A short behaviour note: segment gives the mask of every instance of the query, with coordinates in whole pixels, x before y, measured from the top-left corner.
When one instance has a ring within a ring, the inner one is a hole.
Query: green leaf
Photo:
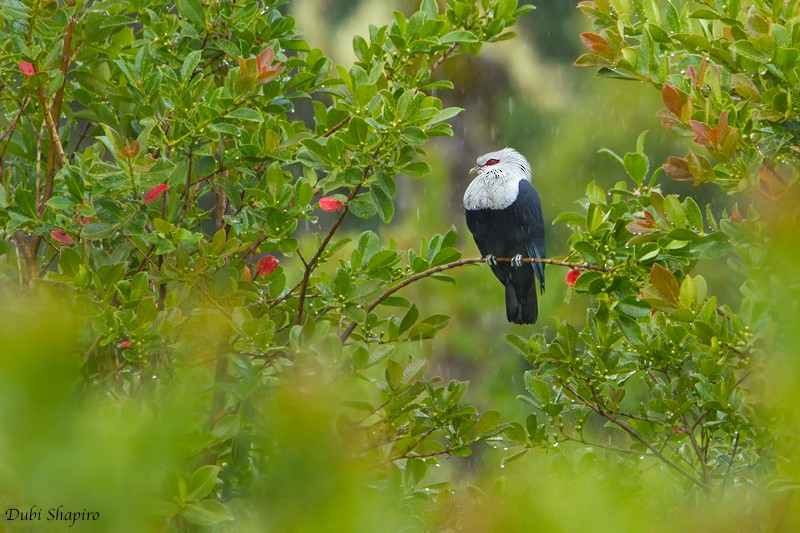
[[[420,177],[428,175],[431,173],[431,168],[426,162],[420,161],[410,163],[400,169],[405,173],[412,177]]]
[[[681,284],[680,289],[680,302],[683,307],[687,308],[691,308],[697,295],[697,292],[694,281],[690,275],[687,275]]]
[[[706,9],[697,9],[690,14],[688,18],[711,20],[717,20],[721,18],[720,14],[710,10]]]
[[[186,57],[182,65],[181,70],[181,79],[185,81],[189,79],[195,70],[200,61],[201,57],[201,51],[196,50],[189,53]]]
[[[443,36],[439,38],[439,42],[443,44],[468,43],[478,43],[479,41],[474,34],[468,31],[462,30],[455,30],[457,31],[452,31]]]
[[[428,139],[427,135],[421,128],[415,127],[405,127],[400,132],[400,137],[406,142],[410,144],[424,144]]]
[[[628,341],[633,344],[638,345],[642,343],[642,332],[640,326],[634,319],[624,315],[621,315],[617,320],[620,330]]]
[[[430,124],[434,124],[446,121],[456,116],[463,111],[463,108],[457,107],[449,107],[441,110],[430,120]]]
[[[215,424],[212,430],[212,434],[220,441],[225,441],[230,439],[239,433],[241,425],[240,415],[236,414],[231,414],[223,417]],[[249,322],[255,326],[259,325],[259,320],[253,320]],[[206,496],[204,494],[200,497]]]
[[[117,228],[117,225],[106,223],[90,223],[82,228],[80,235],[82,239],[91,240],[98,240],[107,238],[113,235]]]
[[[535,397],[539,399],[542,405],[548,404],[550,402],[551,394],[551,389],[549,385],[540,379],[531,371],[527,371],[525,374],[527,387],[530,393],[532,393]]]
[[[180,14],[197,26],[204,28],[205,26],[205,15],[203,6],[201,0],[176,0],[177,7]]]
[[[194,524],[204,526],[209,526],[226,521],[234,520],[234,516],[228,508],[223,504],[215,500],[207,499],[188,504],[182,513],[182,517],[187,521]]]
[[[624,167],[629,176],[630,176],[637,185],[641,185],[648,172],[649,164],[647,157],[639,152],[632,152],[626,154],[624,158]]]
[[[212,465],[209,465],[198,468],[192,475],[187,484],[186,501],[192,502],[206,497],[214,487],[217,481],[220,467]]]
[[[409,365],[403,370],[402,379],[403,383],[414,383],[423,377],[427,369],[427,359],[415,359],[409,363]]]
[[[479,436],[489,432],[498,426],[502,422],[502,417],[498,411],[487,411],[481,416],[476,425],[476,432]]]
[[[419,312],[416,305],[412,304],[410,308],[407,311],[402,320],[398,330],[398,334],[401,335],[406,331],[413,325],[414,325],[419,317]]]
[[[631,317],[636,318],[646,316],[650,314],[650,305],[647,303],[639,300],[634,296],[628,296],[619,301],[616,308],[619,312]]]
[[[388,223],[392,219],[394,212],[394,205],[391,198],[388,195],[382,188],[375,186],[370,187],[370,192],[374,201],[378,214],[382,221]]]
[[[703,218],[699,207],[695,201],[690,197],[687,196],[683,203],[686,215],[691,228],[702,233],[704,232]]]
[[[264,121],[262,114],[255,110],[248,108],[243,107],[235,110],[230,113],[226,115],[226,118],[231,118],[253,122],[260,123]]]
[[[771,58],[770,56],[756,49],[754,45],[750,41],[744,40],[738,40],[729,48],[738,55],[755,62],[760,63],[770,62]]]
[[[669,195],[664,200],[664,210],[671,223],[678,228],[685,228],[687,218],[683,206],[675,195]]]
[[[81,264],[81,259],[77,252],[70,247],[63,247],[60,253],[59,266],[62,273],[67,276],[74,276],[78,274]]]

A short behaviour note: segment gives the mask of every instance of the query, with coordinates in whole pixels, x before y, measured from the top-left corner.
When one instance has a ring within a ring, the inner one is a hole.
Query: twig
[[[723,479],[723,487],[727,484],[728,477],[732,468],[738,448],[740,433],[737,431],[735,435],[734,445],[728,465]]]
[[[707,464],[705,451],[701,449],[697,442],[694,431],[690,431],[689,434],[690,441],[693,449],[700,462],[700,466],[702,470],[703,479],[707,486],[710,485],[710,477]],[[688,421],[685,415],[680,418],[682,418],[685,426],[688,426]]]
[[[267,235],[263,234],[241,255],[241,259],[245,260],[256,251],[261,244],[267,239]]]
[[[438,428],[434,426],[424,433],[416,440],[412,443],[408,445],[401,455],[388,460],[387,463],[396,461],[401,459],[410,458],[414,458],[407,455],[422,442],[426,439]],[[419,454],[414,457],[421,457],[426,456]],[[440,451],[435,453],[437,454],[444,453],[446,452]]]
[[[344,126],[350,121],[352,117],[351,115],[348,115],[339,122],[323,134],[323,137],[328,137],[340,129]]]
[[[468,258],[437,266],[414,275],[393,286],[386,291],[370,303],[367,310],[368,314],[383,301],[390,296],[401,289],[421,279],[443,271],[466,265],[486,262],[486,258]],[[522,262],[531,263],[538,263],[569,267],[570,268],[592,270],[604,272],[612,272],[612,270],[602,267],[581,263],[575,263],[543,258],[522,258]],[[354,321],[343,333],[340,337],[342,341],[346,341],[358,324]],[[498,262],[511,262],[513,258],[494,258]]]
[[[581,401],[585,405],[597,414],[613,423],[627,434],[634,440],[645,446],[651,453],[665,464],[693,483],[705,489],[709,488],[706,485],[687,472],[676,463],[663,455],[663,453],[652,445],[634,429],[619,420],[612,414],[604,410],[600,405],[596,405],[588,401],[569,386],[563,384],[564,388]]]
[[[9,125],[0,137],[0,143],[8,136],[9,140],[0,152],[0,157],[3,157],[10,143],[10,135],[15,129],[20,117],[24,112],[27,106],[31,99],[31,97],[27,96],[21,105],[19,109],[12,120]]]
[[[312,272],[321,256],[324,252],[332,237],[343,221],[349,211],[348,205],[356,196],[366,183],[369,172],[373,168],[374,161],[378,154],[377,151],[373,154],[373,162],[366,166],[363,171],[361,182],[352,189],[339,216],[323,240],[314,256],[308,262],[304,272],[303,277],[299,285],[300,291],[297,318],[297,324],[301,323],[304,310],[304,306],[309,279]]]
[[[61,143],[56,124],[47,104],[43,86],[39,90],[40,101],[45,121],[51,142],[51,149],[54,149],[60,167],[66,166],[67,160],[62,143]],[[48,192],[52,196],[53,180],[55,172],[49,173],[46,177],[44,204],[49,199]]]
[[[454,43],[450,48],[443,53],[443,55],[432,64],[429,70],[431,73],[435,70],[454,53],[459,49],[459,43]]]

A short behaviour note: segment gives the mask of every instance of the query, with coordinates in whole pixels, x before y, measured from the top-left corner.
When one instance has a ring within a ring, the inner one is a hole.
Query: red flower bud
[[[580,270],[576,269],[572,269],[566,274],[565,279],[566,283],[570,286],[574,286],[577,280],[580,275]]]
[[[61,243],[66,245],[70,245],[74,244],[74,240],[65,230],[61,229],[57,229],[50,232],[50,236],[55,240]]]
[[[319,200],[319,205],[322,210],[329,212],[334,212],[340,210],[345,204],[339,200],[333,197],[324,197]]]
[[[123,340],[125,341],[121,341],[118,346],[121,349],[127,349],[131,347],[131,342],[128,340]]]
[[[21,61],[18,66],[21,73],[27,77],[31,76],[35,73],[35,69],[33,65],[29,62],[25,61]]]
[[[256,278],[269,275],[274,272],[277,267],[279,263],[278,259],[271,255],[268,255],[261,258],[257,263],[255,268]]]
[[[170,188],[170,186],[166,184],[160,184],[148,190],[144,195],[144,203],[147,204],[151,203],[164,193],[164,192]]]

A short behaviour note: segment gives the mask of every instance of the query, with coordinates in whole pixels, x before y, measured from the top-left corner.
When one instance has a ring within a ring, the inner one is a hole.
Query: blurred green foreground
[[[474,478],[454,459],[444,462],[443,470],[456,467],[463,482],[456,493],[443,492],[433,500],[403,493],[402,482],[388,482],[377,465],[351,458],[348,441],[359,437],[335,429],[339,409],[331,397],[312,382],[298,381],[253,404],[263,441],[254,443],[262,460],[252,494],[229,495],[240,520],[220,523],[215,531],[407,531],[426,530],[505,531],[793,531],[800,523],[793,487],[775,481],[772,486],[735,486],[725,493],[688,499],[676,490],[676,480],[656,470],[642,476],[631,476],[623,465],[596,463],[588,452],[536,451],[502,469],[490,456],[482,473]],[[204,414],[210,401],[211,368],[188,359],[175,378],[145,386],[134,397],[118,396],[100,386],[83,390],[76,347],[80,311],[41,291],[38,295],[5,299],[0,315],[0,458],[0,500],[6,509],[39,506],[43,521],[5,523],[10,530],[62,530],[69,522],[46,522],[47,510],[63,506],[62,511],[99,513],[99,521],[76,521],[74,530],[123,531],[164,531],[161,514],[168,514],[178,492],[202,517],[225,511],[206,504],[195,505],[216,488],[200,475],[186,476],[187,459],[211,440]],[[776,326],[785,333],[766,375],[772,399],[780,408],[774,414],[775,425],[797,427],[800,380],[798,313],[792,305],[774,307]],[[782,241],[775,241],[775,259],[791,269],[800,258],[791,245],[794,229],[786,226]],[[795,449],[781,449],[780,470],[791,478],[800,475]],[[176,491],[182,474],[190,480]]]

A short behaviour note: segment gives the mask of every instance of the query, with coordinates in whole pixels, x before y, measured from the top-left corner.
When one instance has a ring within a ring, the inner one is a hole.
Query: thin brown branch
[[[60,121],[60,117],[62,108],[64,90],[67,82],[67,76],[70,65],[70,57],[72,50],[72,44],[74,29],[77,21],[75,12],[69,20],[66,28],[63,42],[60,69],[63,78],[61,85],[54,96],[52,114],[55,118],[56,122]],[[68,8],[74,8],[76,4],[76,0],[70,0],[66,3]]]
[[[733,465],[738,448],[739,443],[740,433],[737,431],[735,435],[734,444],[730,458],[723,480],[723,486],[727,484],[727,482],[731,469]]]
[[[47,202],[53,195],[55,171],[54,162],[57,158],[60,167],[64,167],[67,163],[67,159],[59,136],[58,129],[48,106],[44,88],[40,86],[39,91],[40,104],[50,139],[50,147],[48,161],[48,166],[45,177],[44,189],[41,198],[37,197],[37,201],[39,202],[37,211],[40,217],[43,215]],[[41,236],[36,236],[31,243],[33,255],[37,255],[41,240]]]
[[[434,426],[424,433],[417,439],[413,443],[409,444],[403,452],[398,456],[390,459],[386,462],[393,462],[401,459],[412,458],[407,455],[432,434],[438,428]],[[428,455],[418,454],[413,457],[422,457]],[[442,450],[438,452],[434,452],[437,454],[444,453]]]
[[[0,152],[0,158],[4,157],[6,151],[10,143],[10,135],[14,130],[20,118],[24,112],[32,97],[28,96],[23,101],[19,109],[12,120],[9,125],[4,132],[0,136],[0,143],[7,137],[9,137],[9,140]]]
[[[471,264],[483,263],[487,262],[485,258],[469,258],[455,261],[442,265],[437,266],[416,274],[391,287],[381,295],[371,302],[368,307],[367,312],[371,311],[387,298],[396,292],[413,283],[419,280],[437,273],[447,270]],[[532,263],[539,263],[567,267],[577,269],[595,270],[605,272],[610,272],[613,270],[597,266],[581,263],[574,263],[550,259],[536,258],[522,258],[521,262]],[[342,341],[347,340],[357,326],[357,322],[353,322],[342,334],[340,337]],[[513,258],[494,258],[498,262],[511,262]]]
[[[639,451],[628,449],[618,447],[597,442],[591,442],[581,438],[577,438],[564,435],[564,439],[557,442],[563,442],[567,441],[576,442],[587,446],[600,448],[623,454],[641,456],[653,457],[657,458],[654,454],[647,452],[644,453]]]
[[[328,137],[340,129],[344,126],[350,121],[352,117],[351,115],[348,115],[345,117],[335,125],[333,126],[327,131],[323,135],[323,137]]]
[[[691,445],[700,463],[700,466],[702,470],[702,475],[706,486],[710,486],[710,481],[711,481],[707,463],[707,457],[705,451],[699,446],[695,436],[694,431],[689,431],[688,433]],[[685,426],[688,426],[688,420],[684,414],[681,418]]]
[[[302,320],[307,289],[310,276],[316,266],[319,259],[324,252],[333,236],[343,221],[349,211],[348,205],[356,196],[366,183],[369,172],[373,166],[372,162],[363,169],[361,182],[353,188],[349,195],[345,204],[339,216],[323,240],[315,254],[308,262],[304,270],[303,277],[299,285],[300,291],[297,318],[297,323],[300,324]],[[373,154],[373,162],[377,156],[377,152]]]
[[[588,401],[570,387],[562,383],[562,386],[575,397],[597,414],[611,422],[629,435],[634,440],[638,442],[647,448],[651,454],[685,478],[700,487],[705,489],[709,488],[704,483],[693,476],[682,468],[676,463],[667,457],[659,450],[651,444],[634,429],[618,419],[612,414],[606,411],[600,406]]]
[[[256,251],[261,244],[267,239],[267,234],[263,234],[241,255],[241,259],[245,260]]]
[[[73,159],[76,153],[78,153],[81,145],[84,140],[93,127],[93,122],[87,121],[85,126],[81,132],[75,146],[71,151]]]
[[[459,43],[454,43],[450,48],[443,53],[443,55],[432,64],[429,70],[431,73],[435,70],[439,68],[451,55],[457,51],[459,47]]]

